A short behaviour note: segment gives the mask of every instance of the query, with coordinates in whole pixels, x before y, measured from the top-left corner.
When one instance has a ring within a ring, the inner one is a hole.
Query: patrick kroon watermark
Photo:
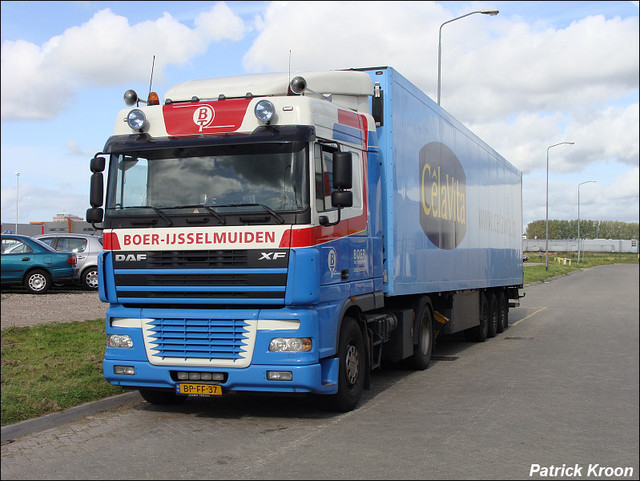
[[[634,467],[612,466],[607,466],[596,463],[591,463],[587,465],[574,464],[566,465],[568,464],[544,466],[535,463],[530,466],[529,476],[546,477],[607,478],[619,478],[634,477]]]

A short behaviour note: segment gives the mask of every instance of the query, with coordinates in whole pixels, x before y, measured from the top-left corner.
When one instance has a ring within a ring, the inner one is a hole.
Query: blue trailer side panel
[[[387,296],[519,285],[523,283],[521,235],[522,173],[391,67],[365,69],[383,91],[384,105],[383,125],[378,128],[382,167],[382,198],[386,280],[383,290]]]

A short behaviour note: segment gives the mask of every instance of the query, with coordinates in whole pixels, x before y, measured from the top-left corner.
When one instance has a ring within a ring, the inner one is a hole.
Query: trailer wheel
[[[322,396],[322,401],[326,408],[333,411],[344,412],[353,410],[358,403],[364,389],[365,371],[365,348],[362,333],[355,319],[348,317],[344,317],[340,333],[338,353],[339,359],[338,388],[337,394]]]
[[[508,302],[505,295],[503,291],[500,291],[497,296],[498,310],[499,315],[498,320],[497,332],[500,333],[508,328]]]
[[[481,294],[480,299],[480,311],[479,318],[480,324],[473,328],[469,329],[465,331],[465,335],[467,339],[478,342],[482,342],[486,341],[488,332],[489,316],[489,308],[487,298],[485,294]]]
[[[433,323],[430,307],[425,303],[421,308],[418,314],[418,322],[416,327],[418,330],[418,343],[414,347],[413,355],[407,359],[409,366],[417,370],[424,370],[428,368],[431,359],[433,348]]]
[[[143,388],[145,389],[139,389],[139,391],[144,400],[152,404],[163,405],[175,405],[183,403],[187,398],[189,396],[179,395],[170,390],[152,389]]]
[[[487,337],[491,338],[495,337],[498,331],[499,319],[499,310],[497,300],[495,294],[489,294],[489,319],[487,333]]]

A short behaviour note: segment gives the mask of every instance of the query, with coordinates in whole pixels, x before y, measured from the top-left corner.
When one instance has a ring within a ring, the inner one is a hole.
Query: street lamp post
[[[549,170],[549,150],[553,147],[564,144],[568,144],[572,145],[576,142],[570,141],[567,141],[558,143],[552,145],[547,148],[546,165],[546,209],[545,232],[545,271],[548,271],[548,209],[548,204]]]
[[[16,196],[16,217],[15,230],[15,234],[18,234],[19,213],[19,180],[20,172],[15,172],[17,185]]]
[[[577,235],[578,245],[577,262],[579,265],[580,261],[580,186],[587,183],[594,183],[597,181],[593,180],[588,181],[584,182],[578,184],[577,193],[577,210],[578,216]]]
[[[439,30],[438,54],[437,85],[437,104],[440,105],[441,81],[441,50],[442,44],[441,40],[442,32],[442,27],[447,24],[452,22],[474,14],[483,14],[493,16],[497,15],[500,11],[497,9],[486,9],[482,10],[474,11],[447,21],[441,24]]]

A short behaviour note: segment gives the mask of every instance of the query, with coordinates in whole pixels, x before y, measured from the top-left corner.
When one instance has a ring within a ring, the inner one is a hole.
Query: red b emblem
[[[215,116],[215,112],[213,108],[209,105],[203,105],[197,108],[196,108],[193,114],[193,121],[199,128],[199,132],[202,132],[203,128],[207,127],[212,124]]]

